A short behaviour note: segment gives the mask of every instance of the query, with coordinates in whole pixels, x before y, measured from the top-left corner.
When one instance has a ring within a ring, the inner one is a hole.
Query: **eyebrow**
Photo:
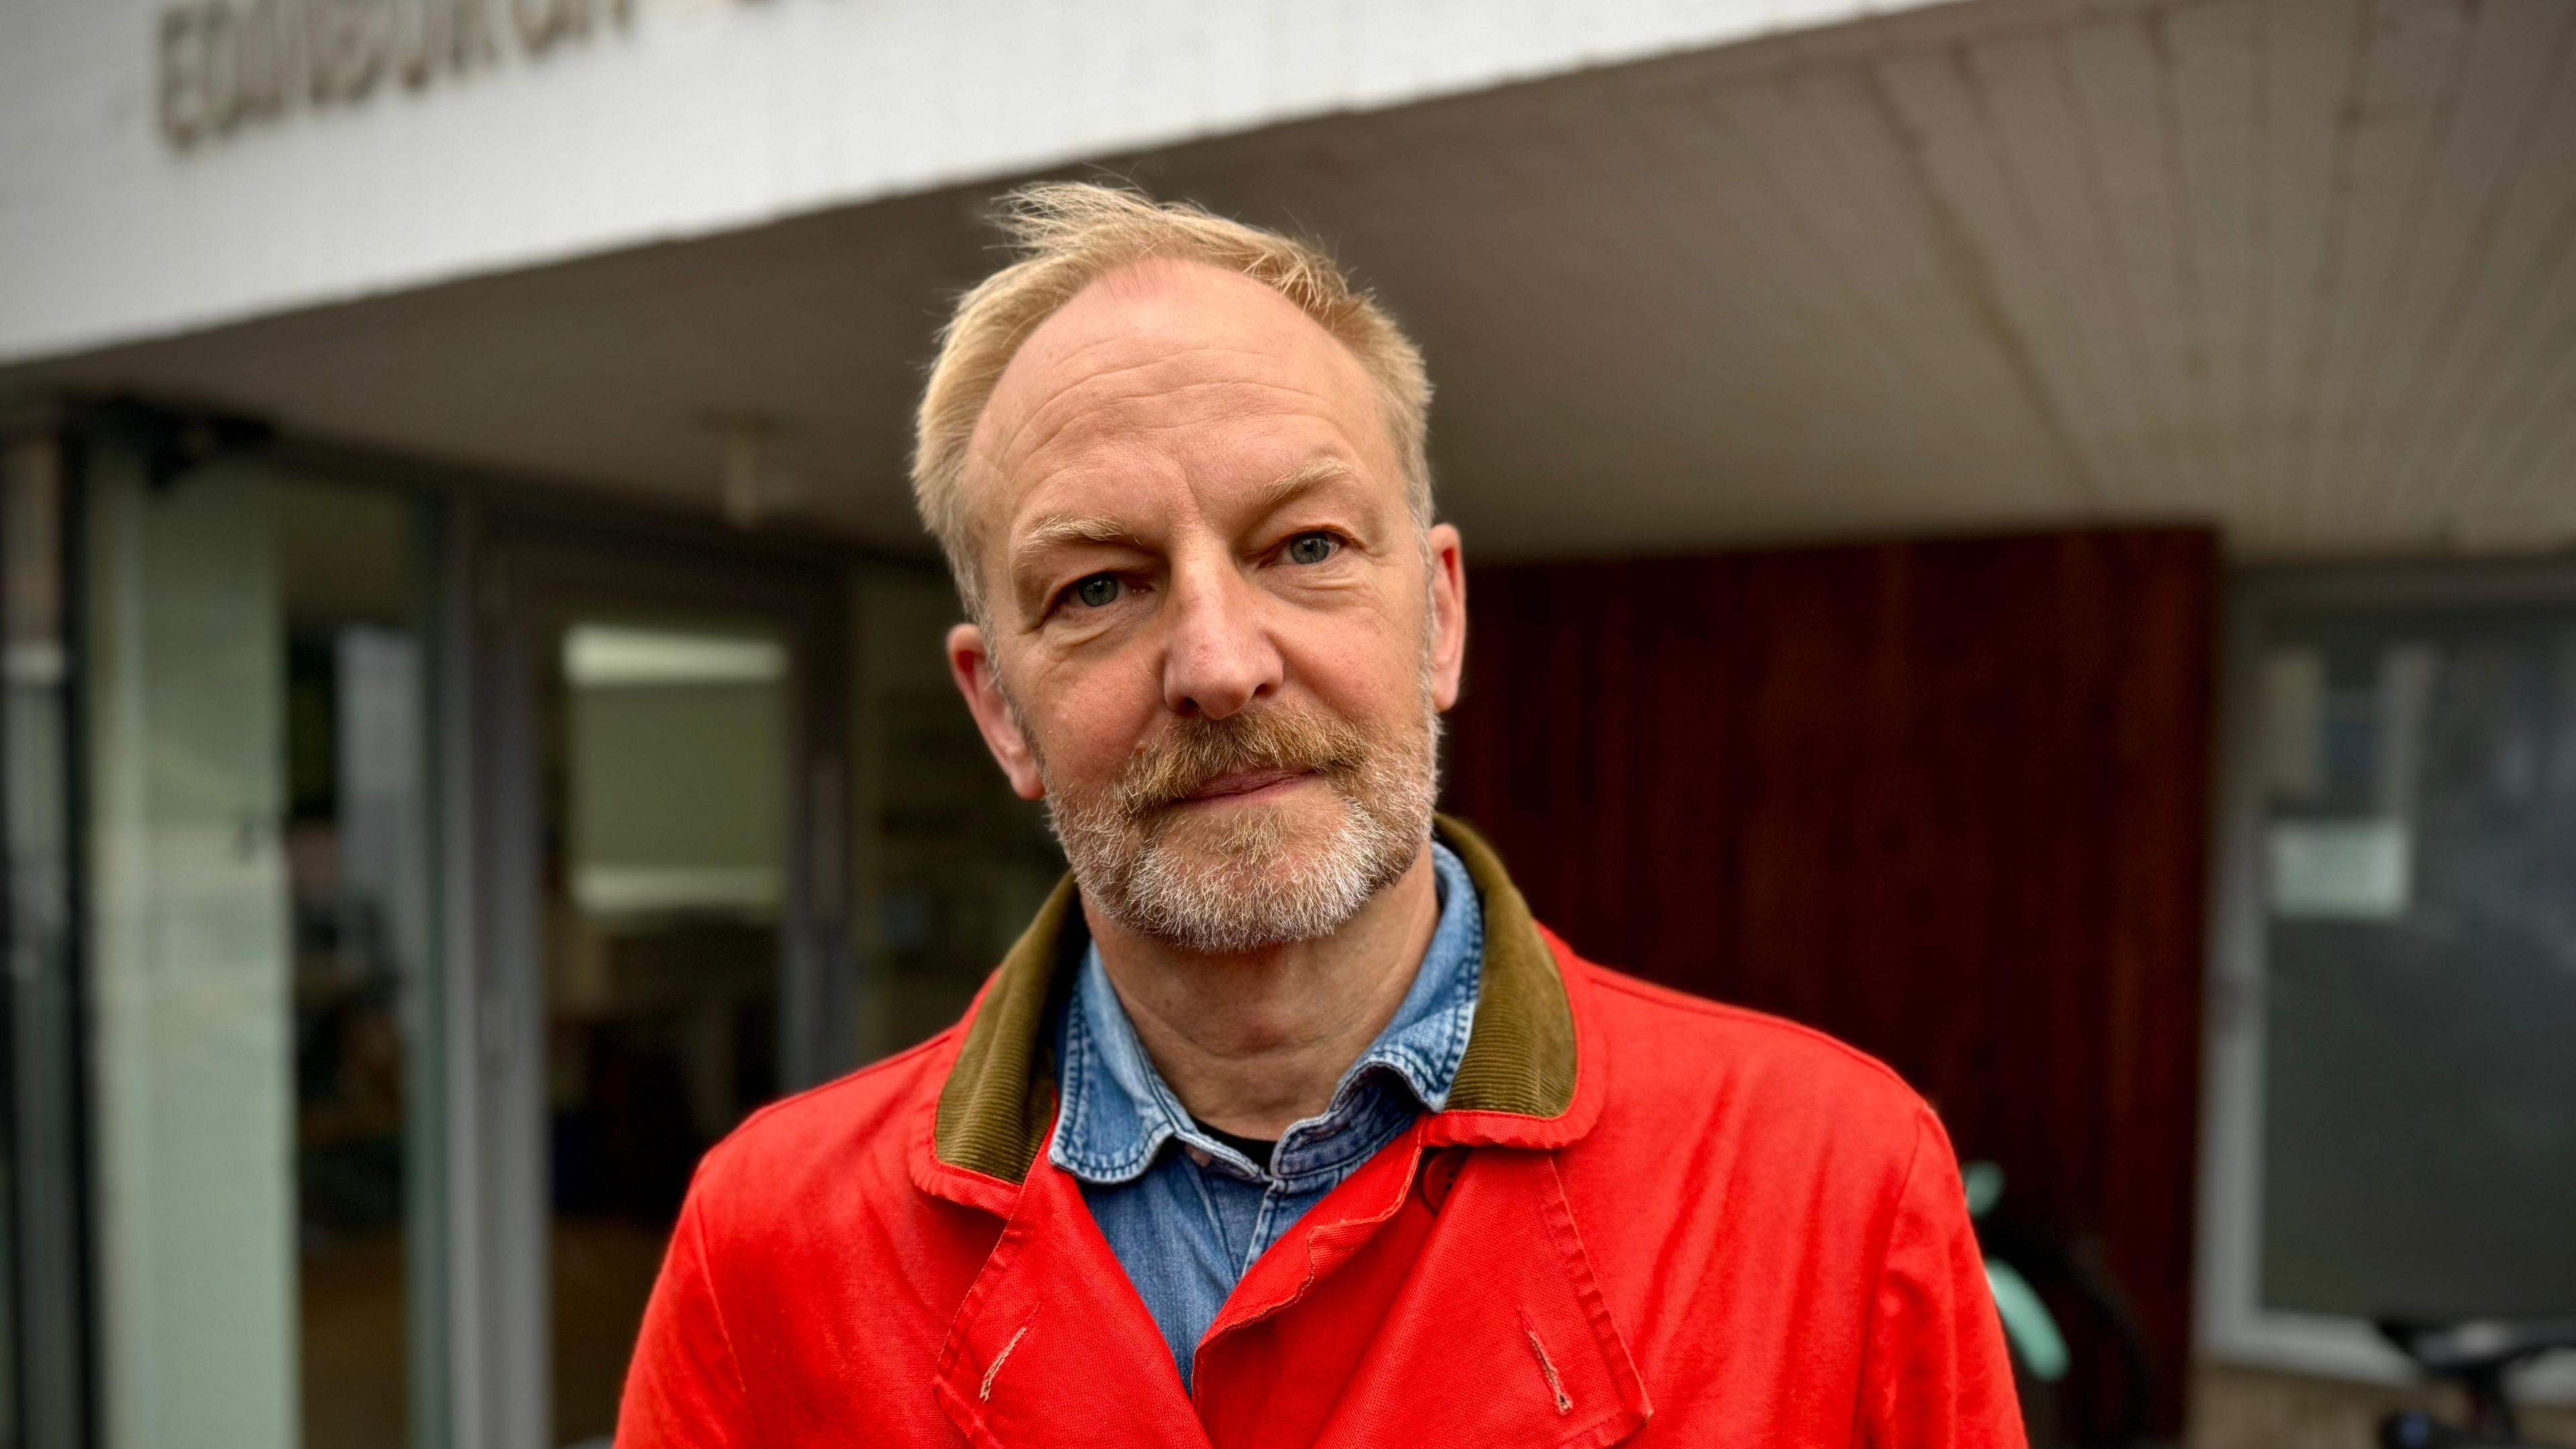
[[[1356,470],[1344,460],[1331,454],[1319,454],[1256,492],[1256,516],[1272,512],[1301,495],[1326,484],[1357,478]]]
[[[1125,525],[1114,518],[1104,515],[1053,514],[1043,516],[1028,529],[1013,549],[1015,562],[1022,562],[1036,554],[1057,546],[1070,543],[1116,544],[1136,542],[1134,535]]]
[[[1021,579],[1045,553],[1062,546],[1080,544],[1144,547],[1132,529],[1113,516],[1098,514],[1063,513],[1043,515],[1029,525],[1011,549],[1010,576]],[[1266,515],[1316,488],[1357,477],[1356,470],[1346,461],[1329,453],[1313,457],[1254,492],[1254,516]]]
[[[1044,580],[1040,568],[1046,554],[1064,546],[1083,544],[1142,547],[1130,528],[1113,517],[1097,514],[1052,514],[1039,517],[1011,547],[1007,574],[1013,594],[1026,602]]]

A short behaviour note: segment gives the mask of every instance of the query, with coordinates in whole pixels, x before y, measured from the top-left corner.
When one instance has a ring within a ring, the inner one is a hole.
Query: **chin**
[[[1287,799],[1188,812],[1157,830],[1152,843],[1102,895],[1119,918],[1138,931],[1205,954],[1239,953],[1322,936],[1340,928],[1412,863],[1412,852],[1338,792],[1317,791],[1318,800]]]
[[[1357,812],[1351,803],[1322,785],[1307,785],[1270,799],[1187,804],[1174,808],[1151,837],[1151,849],[1207,869],[1243,872],[1251,875],[1294,874],[1300,865],[1331,852],[1348,833]]]

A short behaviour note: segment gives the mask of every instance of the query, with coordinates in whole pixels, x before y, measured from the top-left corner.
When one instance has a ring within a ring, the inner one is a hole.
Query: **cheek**
[[[1419,686],[1421,647],[1405,621],[1371,619],[1365,627],[1309,630],[1289,645],[1290,679],[1338,714],[1356,720],[1379,720],[1413,711]]]
[[[1077,788],[1105,781],[1117,771],[1151,729],[1159,707],[1159,689],[1151,675],[1123,661],[1086,663],[1059,664],[1035,671],[1022,698],[1032,703],[1029,718],[1048,773],[1055,784]]]

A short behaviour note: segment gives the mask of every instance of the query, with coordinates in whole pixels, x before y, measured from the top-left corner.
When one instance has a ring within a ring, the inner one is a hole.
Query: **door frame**
[[[848,621],[846,574],[798,545],[718,532],[687,540],[652,524],[466,507],[454,531],[461,675],[455,682],[464,728],[450,729],[449,919],[465,949],[449,953],[452,1386],[458,1449],[552,1449],[552,1324],[545,1061],[537,669],[559,613],[584,603],[758,616],[777,624],[790,646],[786,884],[780,927],[778,1044],[782,1093],[821,1082],[856,1065],[856,964],[849,944]]]

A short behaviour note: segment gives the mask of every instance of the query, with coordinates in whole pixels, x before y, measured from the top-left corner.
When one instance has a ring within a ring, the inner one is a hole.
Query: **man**
[[[1324,256],[1280,237],[1113,189],[1057,184],[1019,192],[1007,217],[1024,254],[963,299],[944,336],[919,415],[915,492],[972,616],[946,642],[958,688],[1013,788],[1046,803],[1073,870],[957,1026],[907,1053],[764,1111],[706,1157],[676,1231],[627,1384],[619,1443],[655,1445],[2018,1445],[2021,1436],[2006,1362],[1942,1127],[1885,1068],[1809,1030],[1658,989],[1587,963],[1533,921],[1497,858],[1466,826],[1433,817],[1439,716],[1457,698],[1466,622],[1460,535],[1433,518],[1423,445],[1428,389],[1418,353]]]

